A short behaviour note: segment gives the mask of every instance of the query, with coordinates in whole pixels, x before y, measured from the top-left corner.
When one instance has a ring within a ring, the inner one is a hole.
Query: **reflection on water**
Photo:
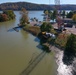
[[[59,53],[58,60],[60,60],[56,62],[59,64],[58,71],[58,75],[72,75],[72,72],[71,74],[72,70],[72,66],[70,65],[68,66],[64,64],[62,60],[63,58],[63,51],[60,51]]]
[[[15,30],[14,29],[11,29],[7,30],[7,32],[11,32]]]
[[[11,29],[7,30],[7,32],[12,32],[13,31],[20,32],[18,31],[22,29],[23,28],[18,26],[16,27],[15,27]]]
[[[32,55],[35,53],[34,57],[35,57],[41,53],[42,52],[41,49],[40,49],[36,47],[39,43],[33,40],[35,40],[35,37],[30,34],[29,34],[21,29],[21,30],[18,31],[20,32],[13,31],[12,28],[17,26],[18,23],[19,25],[19,16],[20,18],[19,12],[16,11],[15,13],[16,15],[16,20],[12,20],[7,22],[0,23],[0,75],[20,75],[23,70],[29,65],[29,61],[32,59]],[[54,55],[52,54],[46,54],[46,55],[38,64],[34,69],[29,75],[56,75],[56,71],[57,67],[54,59]],[[35,14],[37,12],[36,10]]]
[[[55,48],[54,51],[56,55],[55,58],[56,56],[56,62],[58,66],[58,70],[57,68],[58,74],[56,75],[72,75],[72,65],[68,65],[68,66],[65,64],[64,63],[62,59],[63,59],[63,51],[62,51],[57,48]]]
[[[29,19],[34,18],[34,17],[38,19],[38,21],[43,21],[43,15],[42,17],[43,11],[31,11],[31,13],[30,11],[28,15]]]
[[[34,60],[32,58],[29,65],[27,67],[20,75],[29,75],[31,71],[33,70],[44,57],[46,53],[46,52],[43,51],[43,52],[40,53]],[[33,61],[32,60],[33,60]],[[32,61],[32,62],[31,62]]]

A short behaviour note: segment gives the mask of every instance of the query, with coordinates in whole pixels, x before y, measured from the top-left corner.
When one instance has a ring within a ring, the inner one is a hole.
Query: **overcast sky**
[[[55,0],[0,0],[0,5],[1,3],[12,2],[24,2],[22,1],[26,2],[30,2],[40,4],[55,4],[54,1]],[[60,3],[63,4],[76,4],[76,0],[61,0]]]

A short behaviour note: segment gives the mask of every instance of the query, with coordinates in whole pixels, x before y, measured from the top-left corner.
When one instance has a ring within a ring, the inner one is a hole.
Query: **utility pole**
[[[63,30],[62,26],[63,28],[62,23],[63,23],[61,17],[60,4],[60,0],[54,0],[55,2],[55,10],[57,11],[56,16],[57,23],[58,27],[58,30]]]

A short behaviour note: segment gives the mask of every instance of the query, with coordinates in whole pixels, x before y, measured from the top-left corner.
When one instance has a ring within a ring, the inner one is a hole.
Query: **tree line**
[[[76,22],[76,11],[74,11],[66,12],[65,10],[61,10],[63,11],[60,11],[60,14],[64,20],[64,18],[69,18],[73,20],[75,24]],[[56,18],[57,12],[57,10],[52,10],[54,11],[50,10],[44,10],[44,14],[47,15],[48,15],[49,18],[53,20],[57,19]]]
[[[21,10],[22,8],[26,8],[28,10],[53,10],[55,7],[55,5],[51,5],[39,4],[32,3],[24,2],[20,2],[10,3],[11,2],[7,3],[0,4],[0,10]],[[76,5],[60,5],[60,10],[76,10]]]

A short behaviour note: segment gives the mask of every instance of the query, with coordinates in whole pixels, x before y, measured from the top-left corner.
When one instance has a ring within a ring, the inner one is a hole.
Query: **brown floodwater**
[[[0,75],[20,75],[27,67],[31,62],[33,60],[43,51],[37,47],[39,44],[39,42],[35,41],[36,36],[35,38],[34,36],[30,34],[25,31],[21,30],[19,30],[19,32],[14,31],[12,28],[16,26],[17,26],[17,25],[19,22],[20,15],[18,11],[15,11],[16,17],[16,19],[11,21],[0,23]],[[57,67],[54,57],[54,53],[53,54],[52,52],[48,54],[47,52],[46,55],[41,60],[29,74],[30,75],[57,75]],[[34,14],[34,13],[32,13],[30,10],[31,14]],[[36,14],[37,11],[35,11],[35,13]]]

